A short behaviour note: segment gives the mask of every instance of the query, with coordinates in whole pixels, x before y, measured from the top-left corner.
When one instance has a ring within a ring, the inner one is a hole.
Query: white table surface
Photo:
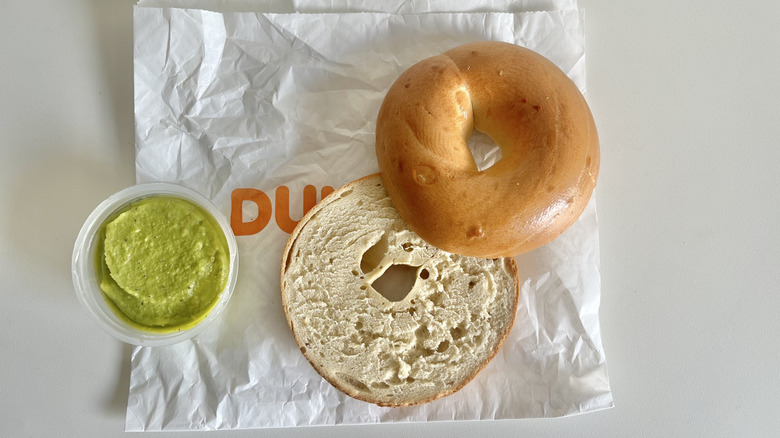
[[[780,204],[780,2],[620,2],[593,0],[579,2],[586,10],[588,97],[599,127],[603,159],[597,194],[601,234],[602,278],[601,328],[616,406],[609,410],[564,419],[325,427],[212,433],[216,436],[421,436],[778,436],[780,428]],[[70,264],[73,243],[85,217],[106,196],[133,183],[132,0],[77,1],[35,0],[0,2],[0,294],[0,436],[114,436],[123,434],[128,391],[130,349],[98,329],[78,303],[71,283]]]

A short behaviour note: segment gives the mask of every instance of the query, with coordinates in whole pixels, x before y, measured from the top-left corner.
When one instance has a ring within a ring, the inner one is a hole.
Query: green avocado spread
[[[133,326],[147,331],[168,332],[189,328],[204,319],[215,305],[227,282],[229,267],[229,252],[226,237],[215,219],[199,206],[180,198],[164,196],[153,196],[131,203],[103,224],[100,230],[97,257],[98,280],[105,297],[118,315]]]

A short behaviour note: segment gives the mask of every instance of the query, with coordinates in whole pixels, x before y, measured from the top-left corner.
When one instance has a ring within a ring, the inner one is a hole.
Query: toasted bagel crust
[[[425,241],[448,252],[486,258],[515,256],[549,243],[575,222],[586,206],[595,186],[599,168],[599,143],[594,121],[586,101],[574,83],[554,64],[537,53],[513,44],[496,42],[479,42],[461,46],[416,64],[403,73],[389,90],[380,109],[377,122],[376,149],[380,172],[388,192],[401,216]],[[468,147],[468,140],[474,129],[484,132],[501,148],[502,159],[489,168],[480,172]]]

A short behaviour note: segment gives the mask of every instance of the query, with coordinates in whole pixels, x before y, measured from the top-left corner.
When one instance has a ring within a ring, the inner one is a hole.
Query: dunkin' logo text
[[[250,188],[237,188],[231,194],[231,203],[230,224],[235,236],[243,236],[256,234],[263,230],[271,221],[272,216],[280,229],[289,234],[293,231],[299,220],[295,220],[290,217],[290,189],[286,186],[279,186],[275,192],[273,206],[269,196],[261,190]],[[317,202],[317,188],[312,185],[306,185],[303,190],[302,199],[304,216]],[[244,209],[251,203],[256,204],[257,216],[249,221],[244,223]],[[320,192],[320,200],[335,190],[329,186],[324,186]]]

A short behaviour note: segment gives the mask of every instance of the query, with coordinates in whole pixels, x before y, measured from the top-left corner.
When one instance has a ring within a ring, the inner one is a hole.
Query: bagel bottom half
[[[335,387],[351,397],[384,406],[405,406],[425,403],[457,391],[474,378],[496,354],[510,330],[514,320],[518,303],[517,267],[513,258],[481,259],[448,253],[425,243],[399,216],[378,174],[351,182],[328,196],[305,215],[291,235],[283,255],[281,275],[282,302],[289,325],[302,352],[317,372]],[[403,270],[411,287],[407,295],[392,295],[379,286],[389,271]]]

